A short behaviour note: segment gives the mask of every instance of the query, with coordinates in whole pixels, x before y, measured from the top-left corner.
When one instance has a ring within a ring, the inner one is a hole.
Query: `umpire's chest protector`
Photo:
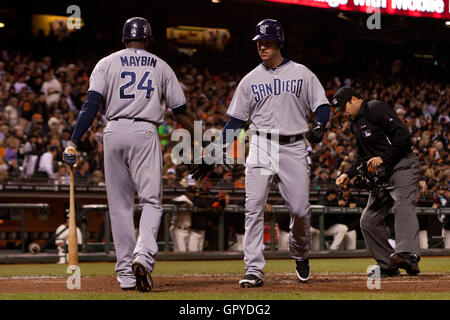
[[[391,145],[392,137],[389,136],[389,132],[383,124],[372,116],[375,111],[377,101],[373,100],[374,101],[369,101],[361,106],[361,110],[357,118],[352,121],[352,131],[356,138],[361,149],[366,156],[379,156],[385,152]]]

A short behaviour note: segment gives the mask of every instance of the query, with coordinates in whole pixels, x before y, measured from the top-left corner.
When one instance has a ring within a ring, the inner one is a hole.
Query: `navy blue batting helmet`
[[[149,23],[146,19],[139,17],[135,17],[127,20],[124,25],[123,29],[122,42],[125,45],[126,40],[136,40],[145,39],[151,37],[152,33],[151,28]]]
[[[284,41],[284,33],[281,23],[276,20],[270,19],[266,19],[261,21],[257,24],[254,38],[252,40],[254,41],[268,39],[276,40],[280,46]]]

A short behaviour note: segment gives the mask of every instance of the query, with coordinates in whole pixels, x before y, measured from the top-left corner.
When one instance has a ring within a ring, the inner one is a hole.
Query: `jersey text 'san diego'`
[[[308,116],[310,112],[314,112],[320,105],[329,104],[322,86],[316,75],[303,65],[288,60],[275,69],[266,68],[263,64],[259,65],[242,79],[235,92],[227,112],[228,115],[246,121],[250,120],[253,124],[249,127],[253,130],[279,129],[280,135],[293,135],[308,132]]]

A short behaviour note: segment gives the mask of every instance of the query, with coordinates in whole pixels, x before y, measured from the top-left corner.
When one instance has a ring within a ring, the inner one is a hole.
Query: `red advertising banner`
[[[450,19],[450,0],[266,0],[266,1],[300,5],[330,9],[336,9],[348,11],[356,11],[372,13],[379,9],[379,12],[394,15],[404,15],[416,17],[426,17],[440,19]]]

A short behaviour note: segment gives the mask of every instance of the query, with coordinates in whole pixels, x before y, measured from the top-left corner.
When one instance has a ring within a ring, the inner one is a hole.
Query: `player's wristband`
[[[324,104],[320,106],[319,106],[316,111],[316,118],[318,122],[319,122],[325,126],[329,120],[330,114],[330,107],[328,104]]]

